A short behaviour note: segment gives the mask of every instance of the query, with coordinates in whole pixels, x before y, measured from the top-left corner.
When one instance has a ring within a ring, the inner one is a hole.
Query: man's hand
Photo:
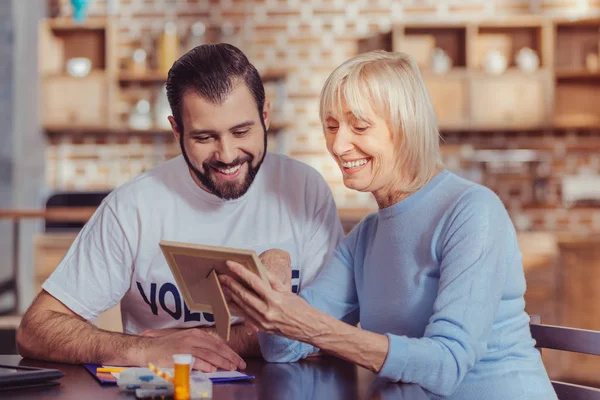
[[[254,358],[261,357],[261,353],[257,338],[254,331],[252,331],[250,327],[240,324],[240,325],[231,325],[231,335],[228,344],[235,352],[244,358]],[[180,332],[184,330],[191,329],[199,330],[215,337],[219,339],[220,337],[214,326],[206,326],[202,327],[182,328],[174,328],[147,330],[139,335],[143,337],[163,337],[171,334]]]
[[[172,333],[157,336],[147,335],[147,339],[144,344],[141,366],[145,366],[150,362],[160,367],[167,367],[172,366],[172,354],[192,354],[195,361],[193,367],[204,372],[214,372],[219,368],[227,370],[245,369],[246,365],[242,358],[237,354],[220,338],[198,329],[183,329]]]
[[[291,258],[288,252],[280,249],[269,249],[260,254],[259,258],[269,273],[275,277],[280,282],[286,287],[291,289]]]

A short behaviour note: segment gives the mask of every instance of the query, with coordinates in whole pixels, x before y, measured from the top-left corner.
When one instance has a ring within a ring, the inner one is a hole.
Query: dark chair
[[[594,355],[600,355],[600,331],[595,331],[573,328],[559,326],[545,325],[541,324],[541,319],[537,316],[531,316],[530,321],[531,334],[536,341],[536,347],[539,349],[545,348]],[[587,386],[552,380],[552,383],[559,400],[600,400],[600,389]]]
[[[51,195],[46,202],[46,208],[59,207],[65,208],[72,207],[96,207],[100,205],[102,201],[110,192],[106,192],[62,192]],[[68,222],[45,221],[45,231],[48,232],[66,230],[79,230],[83,227],[84,223]]]

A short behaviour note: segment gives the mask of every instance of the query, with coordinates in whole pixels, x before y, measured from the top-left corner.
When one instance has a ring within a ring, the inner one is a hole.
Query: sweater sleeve
[[[457,201],[442,224],[436,242],[440,267],[439,286],[431,317],[422,338],[413,338],[388,334],[389,342],[388,354],[379,375],[389,380],[416,383],[431,392],[443,396],[453,393],[465,376],[486,351],[487,343],[503,292],[509,261],[518,254],[518,246],[514,229],[503,205],[494,193],[480,186],[474,186]]]
[[[343,239],[334,251],[328,263],[311,283],[300,291],[299,296],[306,300],[313,308],[350,324],[357,325],[359,308],[355,282],[353,256],[352,252],[355,239],[355,230]],[[276,335],[259,332],[258,336],[262,354],[265,360],[271,362],[294,362],[320,350],[316,347]]]

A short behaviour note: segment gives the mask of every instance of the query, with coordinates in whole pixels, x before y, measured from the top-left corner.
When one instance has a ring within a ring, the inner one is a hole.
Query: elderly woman
[[[503,204],[493,191],[463,179],[444,169],[441,162],[439,139],[433,107],[415,62],[406,54],[377,51],[360,55],[345,62],[330,75],[321,93],[320,112],[328,149],[342,171],[344,183],[348,188],[373,194],[380,209],[359,223],[335,250],[328,264],[311,284],[303,288],[298,296],[272,278],[270,287],[238,264],[228,261],[231,276],[220,276],[230,302],[244,313],[247,321],[257,329],[264,359],[275,362],[292,362],[322,350],[367,368],[390,380],[416,383],[433,394],[460,399],[551,399],[556,397],[529,329],[529,319],[524,310],[525,279],[515,231]]]

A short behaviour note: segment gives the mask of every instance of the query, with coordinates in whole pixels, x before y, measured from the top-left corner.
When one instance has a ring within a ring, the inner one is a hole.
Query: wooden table
[[[246,372],[255,375],[255,379],[246,383],[213,384],[213,399],[281,399],[292,400],[323,399],[327,400],[378,399],[403,399],[410,400],[429,399],[425,391],[415,384],[396,384],[375,379],[375,375],[364,369],[332,357],[318,357],[296,363],[284,364],[267,363],[259,360],[249,360]],[[32,390],[17,390],[9,392],[0,392],[0,397],[14,399],[135,399],[134,395],[119,392],[117,386],[101,386],[83,367],[76,365],[50,363],[24,359],[19,356],[0,355],[0,364],[17,364],[25,366],[52,368],[62,371],[65,375],[60,381],[60,387]]]

